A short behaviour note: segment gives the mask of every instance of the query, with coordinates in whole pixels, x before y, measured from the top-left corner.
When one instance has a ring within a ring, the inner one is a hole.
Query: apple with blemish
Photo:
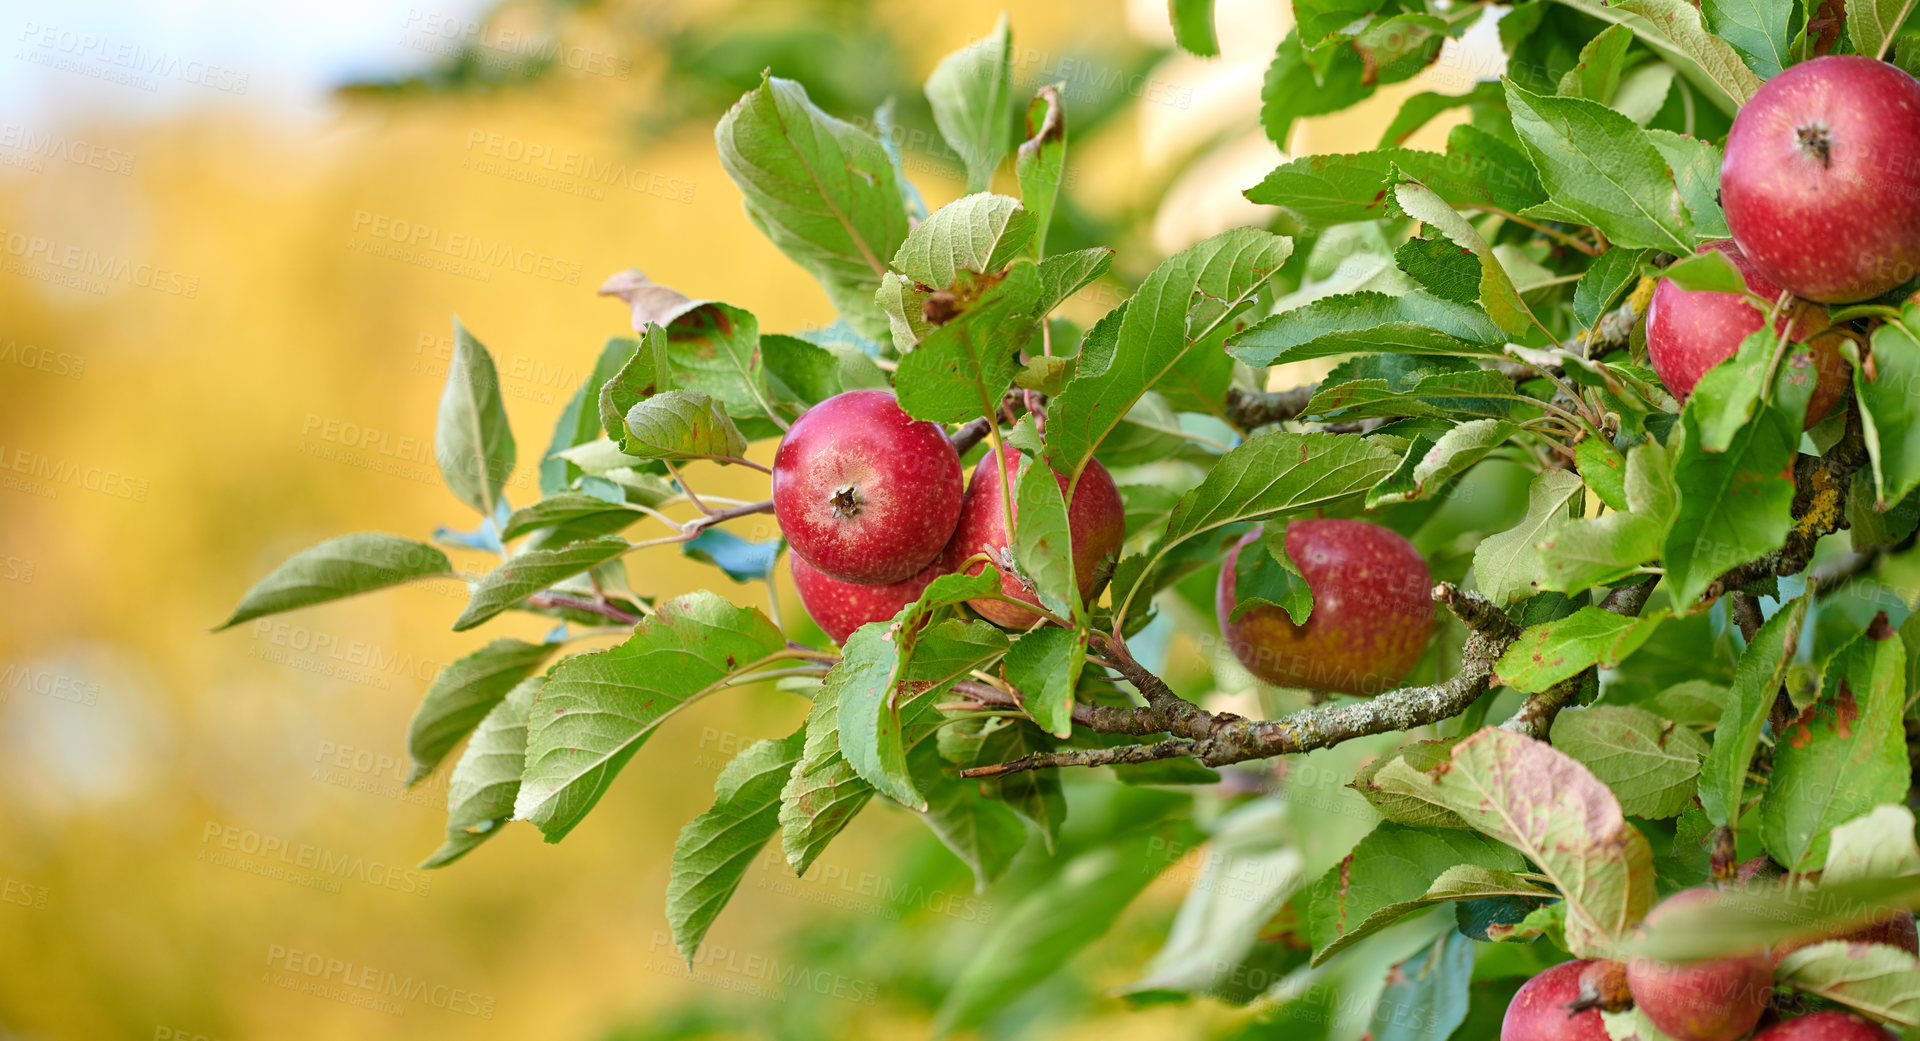
[[[1734,1041],[1751,1030],[1767,1007],[1772,987],[1772,960],[1764,950],[1725,957],[1678,963],[1636,957],[1627,964],[1628,987],[1636,1005],[1657,1028],[1676,1041]],[[1718,901],[1719,892],[1710,888],[1694,888],[1674,894],[1648,913],[1646,923],[1655,924],[1675,911]]]
[[[1897,1041],[1897,1036],[1882,1026],[1855,1015],[1839,1011],[1821,1011],[1775,1024],[1755,1034],[1751,1041]]]
[[[1499,1041],[1611,1041],[1598,1005],[1583,1001],[1583,977],[1605,977],[1607,964],[1597,960],[1574,960],[1555,965],[1534,976],[1521,986],[1510,1002],[1504,1016]]]
[[[1431,573],[1418,550],[1400,534],[1369,522],[1344,519],[1300,519],[1287,523],[1284,549],[1312,593],[1313,605],[1305,625],[1298,625],[1278,606],[1260,605],[1231,620],[1237,600],[1236,566],[1241,550],[1260,536],[1258,530],[1242,538],[1223,561],[1216,591],[1217,620],[1221,634],[1240,662],[1258,678],[1276,685],[1372,696],[1393,688],[1411,671],[1424,653],[1434,626]]]
[[[1722,204],[1732,237],[1767,279],[1806,299],[1832,304],[1876,297],[1920,274],[1920,82],[1892,64],[1857,55],[1832,55],[1801,62],[1768,80],[1737,112],[1727,139],[1720,179]]]
[[[945,552],[945,566],[956,573],[968,559],[983,554],[998,561],[1010,557],[1009,517],[1018,528],[1017,490],[1025,456],[1017,450],[1009,450],[1005,466],[997,465],[998,451],[990,451],[978,462],[967,489],[960,519]],[[1108,578],[1125,535],[1123,502],[1113,479],[1101,464],[1090,459],[1072,493],[1067,512],[1075,574],[1082,601],[1091,601]],[[982,617],[1006,628],[1027,629],[1042,617],[1038,612],[1000,600],[980,599],[967,602]],[[1003,570],[1001,586],[1004,595],[1039,607],[1039,599],[1018,577]],[[966,574],[979,574],[987,566],[983,560],[966,565]],[[1067,492],[1068,477],[1054,472],[1063,495]]]
[[[938,558],[958,523],[963,495],[960,457],[939,424],[916,420],[901,409],[891,391],[858,389],[833,396],[812,407],[790,426],[777,449],[772,474],[772,498],[779,527],[795,553],[825,575],[843,582],[882,584],[900,583],[915,576]]]
[[[1736,354],[1744,338],[1764,327],[1767,318],[1748,298],[1736,293],[1685,290],[1664,277],[1657,285],[1645,313],[1649,361],[1667,389],[1684,403],[1707,371]],[[1827,415],[1848,387],[1851,369],[1839,349],[1847,334],[1831,327],[1826,308],[1803,301],[1781,311],[1774,320],[1775,331],[1812,347],[1816,382],[1806,411],[1805,426],[1810,427]],[[1759,271],[1734,243],[1724,240],[1703,244],[1697,252],[1716,250],[1725,254],[1744,278],[1750,291],[1761,299],[1776,300],[1783,290]]]
[[[844,582],[822,573],[796,554],[789,554],[789,565],[800,601],[809,616],[836,644],[843,644],[854,631],[870,622],[891,620],[902,608],[915,602],[930,583],[944,572],[939,561],[903,581],[884,584]]]

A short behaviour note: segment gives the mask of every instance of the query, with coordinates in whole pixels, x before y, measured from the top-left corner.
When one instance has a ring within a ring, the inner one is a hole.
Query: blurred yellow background
[[[446,871],[416,868],[442,837],[446,772],[406,790],[405,727],[435,670],[480,642],[447,630],[464,596],[454,583],[423,584],[210,633],[248,586],[290,553],[337,534],[373,529],[415,537],[476,522],[442,487],[432,457],[432,425],[455,314],[495,353],[520,449],[513,501],[534,499],[534,472],[555,418],[607,337],[629,331],[624,306],[594,296],[603,277],[630,266],[688,293],[749,307],[772,332],[832,321],[818,287],[752,230],[714,153],[712,108],[670,69],[727,56],[662,41],[862,24],[893,49],[871,59],[911,90],[942,55],[991,28],[998,4],[751,5],[631,3],[562,8],[353,2],[290,15],[214,4],[136,11],[32,0],[6,15],[0,110],[0,974],[0,1036],[30,1038],[754,1037],[809,1000],[810,1028],[791,1015],[792,1036],[923,1037],[938,994],[909,993],[897,962],[954,963],[974,893],[952,863],[906,815],[874,809],[857,821],[806,881],[763,859],[708,939],[726,953],[689,979],[672,949],[662,908],[674,835],[711,802],[711,780],[739,747],[797,724],[806,702],[771,690],[729,692],[674,718],[567,843],[549,848],[522,824]],[[1016,87],[1029,91],[1080,56],[1147,71],[1153,93],[1069,144],[1069,185],[1121,252],[1114,281],[1069,308],[1081,320],[1099,315],[1164,254],[1225,226],[1265,219],[1237,194],[1280,158],[1257,128],[1259,77],[1288,19],[1284,3],[1221,3],[1226,60],[1169,56],[1164,4],[1085,0],[1015,6]],[[1118,930],[1075,962],[1085,1001],[1031,1037],[1200,1037],[1200,1006],[1132,1010],[1100,995],[1148,958],[1182,888],[1170,881],[1128,912],[1145,928]],[[1467,90],[1457,70],[1395,87],[1339,121],[1309,121],[1294,144],[1300,152],[1369,148],[1402,97],[1421,89]],[[706,585],[745,603],[764,597],[666,549],[630,567],[636,590],[654,595]],[[509,80],[556,40],[559,66],[530,83],[422,84],[462,40]],[[783,992],[752,957],[816,957],[845,981],[840,1001]],[[918,871],[955,888],[955,903],[902,911],[873,896],[873,876]],[[961,192],[958,164],[926,140],[905,166],[934,207]],[[692,1008],[759,1004],[769,1012],[701,1033],[666,1022]],[[521,265],[477,264],[454,237],[510,249]],[[753,474],[697,474],[715,489],[759,498]],[[546,622],[503,616],[486,634],[539,639]],[[337,984],[364,978],[400,981],[399,995]],[[390,85],[338,94],[325,89],[350,78]],[[880,938],[917,915],[909,944]],[[329,58],[299,66],[307,36]],[[1414,142],[1437,146],[1444,119]]]

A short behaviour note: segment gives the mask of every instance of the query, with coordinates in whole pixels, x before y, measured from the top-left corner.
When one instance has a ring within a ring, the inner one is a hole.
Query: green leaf
[[[697,591],[669,601],[637,626],[631,639],[610,650],[577,655],[560,662],[548,679],[531,714],[524,774],[515,805],[515,817],[533,821],[551,842],[558,842],[587,814],[628,760],[667,716],[787,650],[785,636],[757,610],[737,607],[710,593]]]
[[[1435,295],[1455,303],[1478,306],[1481,266],[1478,258],[1442,235],[1430,238],[1413,238],[1398,248],[1394,253],[1397,265]]]
[[[1828,856],[1820,878],[1822,888],[1853,881],[1920,875],[1920,845],[1915,842],[1915,816],[1905,805],[1888,803],[1877,806],[1867,813],[1831,829]]]
[[[1176,44],[1183,50],[1200,57],[1216,57],[1221,53],[1214,26],[1213,0],[1170,0],[1170,13]]]
[[[611,337],[604,346],[593,370],[564,406],[540,466],[542,495],[555,495],[566,489],[572,481],[565,462],[554,458],[558,453],[583,442],[597,438],[602,430],[597,406],[602,388],[634,355],[639,341],[629,337]]]
[[[1303,871],[1301,851],[1292,844],[1286,826],[1289,807],[1277,799],[1259,799],[1234,808],[1220,820],[1209,837],[1206,861],[1187,892],[1163,943],[1137,980],[1123,987],[1122,994],[1161,991],[1204,992],[1214,987],[1254,949],[1264,926],[1307,879]]]
[[[1374,1012],[1368,1035],[1373,1041],[1446,1041],[1467,1017],[1476,956],[1476,943],[1457,930],[1448,930],[1423,953],[1400,964],[1389,976],[1388,984]]]
[[[1034,310],[1037,315],[1044,315],[1085,287],[1091,284],[1107,271],[1114,257],[1114,250],[1110,247],[1094,247],[1088,249],[1048,257],[1037,263],[1040,291]]]
[[[1689,609],[1715,578],[1735,566],[1783,546],[1790,528],[1794,484],[1786,473],[1797,453],[1805,410],[1813,382],[1810,354],[1796,349],[1775,378],[1772,400],[1761,404],[1753,420],[1734,433],[1725,452],[1708,451],[1699,418],[1722,403],[1711,387],[1696,387],[1674,431],[1678,436],[1672,470],[1681,497],[1664,545],[1665,584],[1679,609]]]
[[[1112,345],[1089,341],[1082,349],[1075,377],[1049,405],[1047,440],[1054,469],[1075,481],[1095,450],[1145,392],[1173,373],[1199,344],[1214,342],[1238,313],[1247,308],[1292,252],[1292,240],[1260,230],[1243,227],[1214,236],[1173,256],[1148,276],[1129,300]]]
[[[1181,497],[1170,517],[1164,541],[1168,549],[1181,542],[1234,523],[1301,511],[1357,494],[1376,483],[1395,464],[1392,455],[1376,443],[1346,435],[1273,432],[1252,437],[1221,457],[1200,484]]]
[[[559,581],[621,556],[631,547],[623,537],[604,535],[549,549],[527,549],[519,552],[483,577],[475,586],[469,603],[454,623],[455,632],[472,629],[531,595]]]
[[[1857,943],[1838,940],[1810,945],[1788,954],[1775,969],[1775,982],[1835,1003],[1881,1021],[1905,1028],[1920,1025],[1920,959],[1900,948],[1884,944]]]
[[[1082,853],[1060,865],[1050,878],[1029,892],[996,920],[991,931],[981,940],[947,993],[935,1019],[934,1035],[942,1036],[969,1029],[1052,977],[1074,954],[1100,938],[1141,891],[1175,861],[1165,851],[1193,842],[1192,826],[1176,821],[1149,831],[1134,832]]]
[[[1351,419],[1371,416],[1392,417],[1425,417],[1437,419],[1506,418],[1512,411],[1513,384],[1507,376],[1496,371],[1476,369],[1430,372],[1415,369],[1402,380],[1371,378],[1340,382],[1351,369],[1351,362],[1325,378],[1301,415],[1330,418]],[[1416,356],[1385,355],[1360,358],[1369,362],[1387,358],[1410,360]]]
[[[1550,892],[1513,876],[1529,868],[1524,858],[1498,841],[1467,829],[1427,830],[1386,821],[1380,824],[1308,890],[1304,900],[1306,935],[1314,950],[1313,964],[1319,964],[1402,918],[1440,902],[1477,899],[1498,895],[1551,896]]]
[[[1623,812],[1630,816],[1654,819],[1674,817],[1691,804],[1707,743],[1691,730],[1635,706],[1593,706],[1562,711],[1551,726],[1552,745],[1583,764],[1618,797]]]
[[[1792,61],[1789,54],[1789,28],[1794,6],[1792,0],[1703,0],[1702,10],[1714,34],[1731,44],[1760,79],[1769,79],[1778,74]]]
[[[1561,78],[1558,94],[1586,99],[1610,106],[1619,88],[1628,50],[1633,40],[1632,31],[1623,25],[1614,25],[1598,34],[1581,49],[1578,64]]]
[[[1040,87],[1028,105],[1026,116],[1027,139],[1018,147],[1015,163],[1023,206],[1034,215],[1036,226],[1032,244],[1035,257],[1045,258],[1047,234],[1055,211],[1058,193],[1063,177],[1067,137],[1065,109],[1061,102],[1058,84]]]
[[[1402,759],[1388,763],[1373,777],[1377,785],[1442,805],[1462,817],[1477,830],[1511,846],[1541,868],[1563,896],[1566,906],[1566,935],[1572,951],[1579,956],[1606,955],[1649,910],[1654,900],[1652,853],[1645,837],[1626,821],[1613,794],[1581,764],[1547,744],[1495,727],[1477,732],[1453,747],[1450,758],[1430,771],[1419,771]]]
[[[1589,437],[1574,446],[1574,455],[1582,480],[1609,509],[1620,511],[1632,509],[1626,491],[1627,471],[1627,459],[1608,441],[1603,438]]]
[[[1022,573],[1031,579],[1044,607],[1064,617],[1077,618],[1084,613],[1079,591],[1064,483],[1041,459],[1022,461],[1016,488],[1014,549],[1015,559]]]
[[[626,436],[622,451],[642,458],[678,461],[695,460],[731,461],[743,457],[747,448],[746,440],[720,403],[700,391],[674,390],[659,394],[635,404],[625,417]]]
[[[1544,566],[1537,546],[1551,527],[1569,515],[1569,504],[1584,487],[1579,477],[1565,470],[1549,469],[1541,473],[1529,487],[1527,512],[1512,529],[1485,537],[1474,551],[1474,575],[1479,591],[1502,607],[1538,591],[1534,582]]]
[[[1708,32],[1702,22],[1700,11],[1687,0],[1618,0],[1612,5],[1627,13],[1639,15],[1651,25],[1658,38],[1649,44],[1665,43],[1694,62],[1707,78],[1738,105],[1750,100],[1762,80],[1742,62],[1737,51],[1725,40]]]
[[[779,793],[803,749],[806,734],[802,730],[782,739],[757,741],[730,761],[716,780],[714,806],[682,828],[675,847],[667,893],[667,915],[676,945],[690,966],[709,927],[733,895],[758,852],[778,830]]]
[[[1546,200],[1526,157],[1489,135],[1476,136],[1456,128],[1446,154],[1392,147],[1358,154],[1301,156],[1279,165],[1245,194],[1250,201],[1282,208],[1305,229],[1321,229],[1342,223],[1386,216],[1385,191],[1395,168],[1426,185],[1450,205],[1464,209],[1493,208],[1510,211],[1528,208]]]
[[[1903,308],[1900,317],[1879,327],[1872,336],[1872,374],[1862,365],[1854,365],[1853,382],[1860,408],[1864,438],[1872,465],[1877,509],[1886,510],[1889,504],[1900,502],[1920,483],[1920,398],[1913,389],[1920,386],[1920,305],[1909,303]]]
[[[1673,172],[1677,189],[1692,223],[1692,233],[1696,244],[1731,237],[1719,200],[1719,180],[1723,157],[1720,148],[1710,142],[1660,129],[1650,129],[1645,132]]]
[[[260,617],[382,589],[417,579],[452,574],[452,565],[442,551],[430,545],[383,533],[363,533],[333,538],[296,553],[248,590],[230,618],[215,629],[219,631]]]
[[[502,539],[510,541],[542,528],[563,528],[582,537],[617,532],[645,515],[623,503],[616,504],[595,495],[583,492],[563,491],[516,510],[511,514],[501,533]]]
[[[1394,184],[1392,194],[1399,212],[1433,228],[1461,248],[1473,253],[1480,261],[1479,301],[1491,320],[1510,336],[1521,337],[1536,323],[1502,264],[1484,240],[1468,221],[1425,185],[1413,182]]]
[[[1661,276],[1683,290],[1743,294],[1747,292],[1746,281],[1723,250],[1710,249],[1671,264],[1661,272]]]
[[[1033,214],[1022,208],[1019,199],[982,192],[963,197],[934,211],[911,231],[892,260],[894,268],[918,283],[940,289],[953,288],[964,275],[982,275],[1000,270],[1030,242],[1038,224]]]
[[[1435,493],[1505,442],[1518,429],[1514,423],[1494,419],[1481,419],[1455,425],[1430,444],[1425,438],[1417,438],[1392,472],[1384,476],[1367,495],[1366,504],[1370,510],[1384,504],[1417,500]]]
[[[803,876],[826,845],[844,829],[873,796],[874,788],[856,773],[840,752],[838,688],[824,685],[814,696],[805,727],[805,748],[781,792],[780,821],[785,858],[796,873]],[[909,705],[909,712],[929,710],[931,700],[922,699]]]
[[[1291,153],[1290,138],[1297,119],[1340,111],[1373,94],[1376,86],[1368,82],[1365,66],[1358,53],[1337,43],[1329,49],[1327,68],[1319,74],[1309,63],[1298,29],[1288,31],[1264,77],[1261,93],[1261,124],[1267,135],[1283,152]]]
[[[490,519],[516,462],[516,447],[499,391],[497,374],[491,354],[455,319],[454,324],[454,349],[438,411],[434,449],[435,459],[448,486],[456,496]]]
[[[427,777],[447,753],[494,709],[512,688],[524,680],[557,649],[556,643],[531,644],[510,638],[500,639],[447,665],[436,675],[410,725],[408,745],[413,764],[408,783],[412,785]]]
[[[1667,617],[1664,609],[1638,617],[1616,614],[1596,606],[1586,606],[1564,618],[1528,628],[1510,646],[1496,665],[1495,684],[1504,684],[1527,693],[1538,693],[1591,667],[1614,668],[1652,635],[1655,628]]]
[[[1786,939],[1816,940],[1847,932],[1885,914],[1892,907],[1909,907],[1920,900],[1920,879],[1907,877],[1866,879],[1820,887],[1811,893],[1802,886],[1767,886],[1719,890],[1718,899],[1663,914],[1659,922],[1626,946],[1627,952],[1667,961],[1692,961],[1763,949]]]
[[[1637,279],[1639,266],[1646,255],[1644,251],[1612,248],[1595,260],[1576,284],[1573,305],[1574,316],[1581,326],[1589,328],[1598,322],[1604,311],[1612,305],[1622,289]]]
[[[480,722],[450,775],[448,795],[448,821],[444,845],[420,865],[426,868],[438,868],[454,862],[494,835],[512,818],[524,764],[528,714],[544,678],[536,676],[519,683]]]
[[[1804,595],[1783,606],[1765,621],[1741,656],[1714,735],[1713,744],[1702,766],[1698,789],[1699,799],[1710,820],[1717,826],[1737,827],[1752,758],[1787,670],[1794,657],[1811,599]]]
[[[802,86],[789,80],[764,77],[759,86],[745,94],[719,123],[715,132],[722,166],[742,191],[749,219],[785,254],[814,276],[847,322],[868,339],[881,339],[887,332],[885,318],[871,301],[874,287],[908,232],[908,218],[894,169],[879,141],[866,131],[825,114],[812,104]]]
[[[643,400],[673,387],[673,374],[669,360],[669,340],[666,330],[655,323],[643,326],[641,338],[616,371],[602,383],[596,397],[596,409],[601,425],[617,446],[624,444],[627,437],[625,418],[629,411]],[[591,435],[574,440],[573,444],[555,454],[564,456],[565,452],[596,440]]]
[[[941,133],[961,156],[967,170],[968,192],[978,192],[988,187],[996,169],[1009,150],[1011,132],[1011,43],[1009,21],[1003,12],[992,33],[943,58],[928,79],[924,90]]]
[[[975,874],[975,892],[983,892],[990,883],[1002,876],[1027,842],[1028,832],[1018,816],[1007,804],[982,792],[982,785],[939,768],[938,753],[933,743],[923,743],[915,752],[914,774],[927,780],[927,808],[918,815],[948,849]]]
[[[1542,590],[1572,593],[1624,579],[1645,563],[1658,558],[1677,500],[1666,449],[1651,439],[1629,450],[1623,489],[1628,512],[1612,512],[1596,518],[1568,518],[1553,525],[1538,544],[1540,568],[1538,586]]]
[[[1914,11],[1915,0],[1854,0],[1846,5],[1847,31],[1855,53],[1875,58],[1884,57],[1893,38]]]
[[[1692,225],[1665,159],[1643,130],[1623,115],[1590,100],[1534,95],[1508,80],[1507,97],[1515,127],[1552,198],[1582,221],[1602,230],[1614,244],[1636,248],[1657,248],[1682,255],[1691,254],[1694,244]]]
[[[1286,552],[1285,543],[1286,524],[1270,524],[1264,526],[1261,538],[1241,548],[1235,562],[1235,603],[1228,619],[1236,622],[1248,611],[1261,606],[1280,607],[1295,626],[1304,626],[1310,618],[1313,605],[1312,593],[1298,567]]]
[[[1035,314],[1040,282],[1035,265],[1022,261],[1009,268],[1005,279],[955,319],[933,329],[922,342],[900,361],[895,384],[901,408],[916,418],[938,422],[957,422],[993,413],[1019,370],[1015,355],[1028,341]]]
[[[1790,871],[1802,873],[1820,869],[1825,861],[1832,828],[1882,803],[1904,801],[1911,780],[1903,725],[1905,650],[1891,630],[1863,632],[1833,655],[1826,665],[1821,697],[1787,727],[1775,746],[1771,779],[1760,805],[1760,838],[1770,855]]]
[[[1504,94],[1501,84],[1496,81],[1477,82],[1467,94],[1451,94],[1434,91],[1424,92],[1408,97],[1393,120],[1383,132],[1379,144],[1382,149],[1401,146],[1416,132],[1442,113],[1457,107],[1494,108],[1504,111]]]
[[[1498,357],[1507,338],[1478,307],[1450,302],[1419,290],[1396,296],[1367,292],[1328,297],[1267,318],[1229,337],[1228,353],[1251,366],[1265,366],[1366,352],[1481,357]]]
[[[1414,770],[1428,772],[1450,761],[1451,750],[1459,738],[1411,742],[1389,755],[1374,759],[1361,767],[1351,785],[1388,820],[1413,827],[1466,829],[1470,827],[1464,819],[1440,803],[1433,793],[1424,789],[1390,790],[1377,782],[1378,773],[1391,763],[1403,761]]]
[[[1050,626],[1029,633],[1016,640],[1006,654],[1004,665],[1008,681],[1023,693],[1026,711],[1043,730],[1063,739],[1071,734],[1074,692],[1085,661],[1087,643],[1086,632]]]
[[[756,316],[727,304],[709,303],[684,315],[666,329],[666,357],[674,388],[703,392],[721,406],[721,410],[740,421],[776,414]],[[744,429],[751,438],[779,432],[763,422],[756,432],[750,422]],[[800,410],[791,403],[784,403],[790,416]],[[657,388],[658,392],[670,389],[663,381]],[[644,344],[639,354],[649,353]]]

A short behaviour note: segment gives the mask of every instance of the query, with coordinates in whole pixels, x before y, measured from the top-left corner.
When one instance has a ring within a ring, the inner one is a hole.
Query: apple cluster
[[[1920,275],[1920,82],[1890,63],[1853,55],[1832,55],[1798,64],[1767,81],[1738,112],[1727,137],[1719,193],[1732,240],[1703,244],[1699,251],[1722,250],[1743,276],[1751,295],[1771,302],[1790,292],[1792,305],[1773,309],[1775,330],[1813,348],[1817,382],[1805,419],[1809,427],[1827,415],[1846,389],[1849,371],[1839,346],[1853,334],[1831,321],[1827,305],[1861,301],[1880,296]],[[1706,371],[1736,353],[1743,339],[1766,324],[1766,316],[1746,295],[1684,289],[1662,278],[1646,311],[1648,359],[1669,390],[1684,403]]]
[[[775,454],[772,495],[777,522],[792,548],[790,568],[804,608],[830,638],[842,643],[863,624],[891,619],[944,573],[978,574],[990,560],[1001,564],[1003,599],[969,600],[969,608],[992,623],[1022,631],[1041,621],[1038,598],[1017,575],[1008,558],[1018,511],[1014,490],[1024,459],[1018,451],[988,450],[963,486],[960,454],[939,424],[912,419],[884,389],[845,392],[815,405],[790,427]],[[1313,596],[1307,622],[1297,626],[1281,607],[1262,603],[1231,619],[1236,602],[1236,565],[1242,548],[1260,536],[1252,531],[1226,556],[1217,587],[1218,620],[1223,639],[1250,672],[1274,684],[1362,695],[1379,694],[1399,683],[1422,657],[1434,625],[1430,570],[1413,544],[1387,528],[1354,519],[1306,519],[1287,525],[1284,548]],[[1108,471],[1091,461],[1072,491],[1068,520],[1079,592],[1090,601],[1106,581],[1125,536],[1123,501]],[[1069,478],[1055,474],[1064,495]]]
[[[941,425],[909,417],[888,390],[857,390],[836,395],[811,408],[789,428],[776,451],[772,480],[775,517],[792,550],[790,566],[803,607],[829,637],[841,643],[865,623],[888,620],[915,600],[936,577],[950,573],[980,574],[990,560],[1005,564],[1010,554],[1010,524],[1018,515],[1012,488],[1024,460],[1022,453],[988,451],[964,485],[959,454]],[[1098,462],[1085,469],[1068,504],[1068,523],[1080,596],[1091,599],[1108,576],[1124,536],[1124,509],[1117,485]],[[980,616],[1008,628],[1026,629],[1042,619],[1038,611],[999,599],[977,599],[968,604]],[[1006,598],[1039,607],[1038,596],[1003,565],[1001,589]],[[1064,494],[1069,478],[1055,473]]]
[[[1751,1035],[1751,1041],[1892,1041],[1894,1035],[1876,1023],[1845,1012],[1826,1010],[1783,1020],[1770,1010],[1775,966],[1792,951],[1827,940],[1885,944],[1920,954],[1920,944],[1912,913],[1900,909],[1854,930],[1791,941],[1736,955],[1680,964],[1637,957],[1625,963],[1600,958],[1560,963],[1531,978],[1517,991],[1504,1016],[1500,1041],[1610,1041],[1602,1014],[1637,1008],[1652,1025],[1674,1041],[1734,1041]],[[1676,910],[1714,901],[1720,891],[1704,887],[1680,891],[1661,903],[1646,918],[1651,924]]]

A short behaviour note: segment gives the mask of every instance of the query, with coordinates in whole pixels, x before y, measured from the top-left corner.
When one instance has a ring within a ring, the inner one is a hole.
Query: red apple
[[[1665,278],[1660,280],[1647,307],[1646,325],[1649,360],[1665,386],[1684,403],[1704,374],[1715,365],[1735,355],[1743,339],[1764,326],[1765,315],[1740,294],[1684,290]],[[1828,311],[1815,304],[1800,302],[1784,310],[1774,319],[1777,332],[1793,327],[1789,335],[1812,346],[1817,380],[1805,417],[1807,428],[1824,418],[1846,389],[1850,378],[1849,366],[1838,348],[1845,334],[1829,330]],[[1776,300],[1781,292],[1730,240],[1703,244],[1698,252],[1714,249],[1725,253],[1744,277],[1751,292],[1765,299]]]
[[[1891,64],[1866,57],[1834,55],[1803,62],[1768,80],[1740,109],[1728,135],[1721,174],[1721,197],[1732,236],[1755,265],[1772,281],[1805,298],[1832,304],[1876,297],[1920,273],[1920,82]]]
[[[1628,963],[1628,986],[1636,1005],[1656,1027],[1676,1041],[1734,1041],[1751,1030],[1765,1010],[1771,996],[1772,962],[1766,951],[1686,963],[1668,963],[1637,957]],[[1673,910],[1718,900],[1719,892],[1710,888],[1696,888],[1675,893],[1646,916],[1650,924]]]
[[[1797,950],[1820,943],[1835,940],[1886,945],[1899,948],[1910,954],[1920,955],[1920,932],[1916,931],[1915,918],[1911,911],[1900,909],[1850,930],[1799,940],[1782,941],[1773,949],[1773,961],[1776,966],[1789,954]]]
[[[873,584],[843,582],[822,573],[796,554],[789,554],[790,568],[800,600],[807,613],[835,643],[844,643],[851,633],[869,622],[890,620],[904,607],[916,601],[929,583],[944,572],[938,561],[910,578],[897,583]]]
[[[1110,574],[1112,563],[1124,539],[1124,504],[1110,475],[1098,461],[1089,461],[1068,505],[1068,528],[1073,544],[1075,573],[1082,599],[1091,601]],[[981,460],[972,475],[957,528],[946,550],[945,565],[956,572],[967,558],[983,553],[1002,559],[1010,555],[1010,540],[1006,522],[1010,513],[1018,526],[1017,504],[1007,497],[1016,491],[1023,454],[1013,450],[1005,467],[994,465],[999,456],[990,450]],[[999,600],[969,600],[969,607],[994,624],[1017,629],[1029,628],[1042,617],[1036,612]],[[1001,586],[1005,595],[1038,606],[1039,600],[1017,576],[1003,572]],[[1068,481],[1066,475],[1054,474],[1064,495]],[[986,565],[978,561],[966,570],[977,575]]]
[[[1394,688],[1423,655],[1434,625],[1431,573],[1417,549],[1398,533],[1368,522],[1342,519],[1291,520],[1285,532],[1285,549],[1313,595],[1313,606],[1305,626],[1296,626],[1282,608],[1271,606],[1254,607],[1235,621],[1228,621],[1236,603],[1236,564],[1241,549],[1259,536],[1250,532],[1230,551],[1221,567],[1216,594],[1217,618],[1221,633],[1240,662],[1261,679],[1273,684],[1372,696]]]
[[[1552,966],[1527,981],[1515,994],[1506,1010],[1500,1034],[1500,1041],[1611,1041],[1598,1007],[1575,1008],[1581,1003],[1581,977],[1585,971],[1601,963],[1589,960],[1575,960]]]
[[[1877,1024],[1849,1013],[1837,1011],[1820,1011],[1773,1025],[1755,1035],[1750,1041],[1897,1041],[1896,1035]]]
[[[884,584],[900,582],[918,574],[939,556],[958,522],[963,493],[958,454],[940,425],[908,417],[889,390],[857,390],[835,395],[809,409],[788,429],[776,452],[771,484],[776,520],[795,553],[826,575],[845,582]]]

